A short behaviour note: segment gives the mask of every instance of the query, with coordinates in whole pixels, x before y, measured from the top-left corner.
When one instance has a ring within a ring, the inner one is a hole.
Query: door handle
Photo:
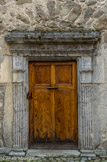
[[[58,87],[47,87],[48,90],[56,89],[57,91]]]

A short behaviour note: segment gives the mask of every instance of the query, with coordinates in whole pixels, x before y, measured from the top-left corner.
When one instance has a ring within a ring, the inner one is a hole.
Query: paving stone
[[[19,152],[11,151],[9,154],[9,156],[25,156],[25,152]]]
[[[79,151],[75,150],[28,150],[27,152],[27,156],[36,156],[40,157],[38,156],[43,157],[50,156],[48,157],[52,156],[53,157],[61,156],[65,157],[63,156],[67,157],[65,156],[79,157],[80,153]]]

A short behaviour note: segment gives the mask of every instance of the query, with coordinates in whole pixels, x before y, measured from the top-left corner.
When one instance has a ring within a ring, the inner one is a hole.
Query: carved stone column
[[[13,130],[13,148],[17,149],[22,148],[26,148],[27,146],[27,138],[26,134],[28,134],[27,126],[25,125],[28,125],[28,121],[26,117],[27,117],[27,104],[25,104],[25,100],[26,100],[25,96],[24,87],[24,71],[25,73],[24,66],[24,58],[16,55],[14,55],[13,58],[13,97],[14,109],[14,113]]]

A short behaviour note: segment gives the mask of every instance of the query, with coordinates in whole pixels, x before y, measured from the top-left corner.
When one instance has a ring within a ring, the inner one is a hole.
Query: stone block
[[[66,156],[75,157],[79,157],[80,156],[80,152],[76,150],[35,150],[31,149],[27,151],[27,156],[37,157],[35,156],[40,157],[48,157],[46,156],[51,157],[55,157],[59,156],[68,157]]]
[[[107,140],[102,143],[103,148],[107,150]]]
[[[11,156],[25,156],[25,152],[18,152],[12,151],[8,154]]]
[[[104,42],[107,43],[107,32],[104,32]]]
[[[84,20],[87,21],[88,21],[91,16],[93,15],[94,11],[94,9],[90,7],[89,7],[85,10],[84,11]]]
[[[96,30],[107,30],[107,15],[105,14],[104,14],[100,17],[99,18],[99,19],[95,21],[95,23],[93,25]]]
[[[95,0],[89,0],[86,2],[87,6],[88,6],[96,4],[98,2]]]
[[[2,128],[2,124],[0,120],[0,130]]]
[[[30,24],[29,18],[28,17],[24,15],[19,14],[15,17],[20,20],[24,23],[26,24]]]
[[[24,62],[23,58],[24,57],[20,57],[14,56],[13,59],[13,70],[23,70],[24,66],[23,67],[23,63],[24,65],[23,60]]]
[[[92,158],[97,156],[96,155],[96,154],[91,153],[93,154],[87,153],[83,153],[82,152],[81,157],[88,157],[86,158],[90,157]]]
[[[99,149],[95,150],[96,155],[105,156],[107,155],[107,154],[106,150],[102,149]]]
[[[0,108],[3,107],[3,103],[1,101],[0,104]]]
[[[73,1],[69,0],[67,0],[64,4],[60,12],[61,15],[64,16],[68,14],[73,7],[75,3]]]
[[[82,71],[88,71],[92,70],[92,61],[91,57],[82,57]]]
[[[98,18],[104,14],[104,13],[101,9],[99,10],[95,12],[94,12],[93,16],[94,18]]]
[[[104,62],[104,58],[103,58],[100,56],[96,57],[94,57],[93,62],[93,73],[92,82],[95,83],[104,83],[105,81],[105,73]]]
[[[23,82],[23,73],[19,72],[17,73],[13,73],[13,82],[17,82],[15,83],[19,82]]]
[[[47,17],[43,9],[42,10],[42,6],[38,5],[36,7],[36,12],[39,17],[43,20],[47,20]]]
[[[81,13],[81,6],[78,4],[74,5],[74,6],[69,15],[68,18],[70,22],[74,22],[78,17]]]
[[[5,152],[5,148],[0,148],[0,154],[4,154]]]
[[[49,16],[51,19],[55,18],[56,14],[55,5],[56,5],[56,1],[54,0],[48,0],[47,4],[48,12],[49,12]]]
[[[25,3],[32,3],[32,0],[16,0],[18,5],[21,5]]]
[[[80,82],[83,83],[91,83],[92,81],[92,76],[91,72],[82,72],[81,74],[81,78]]]
[[[0,139],[0,147],[3,147],[3,141],[4,140]]]
[[[3,5],[7,4],[6,3],[5,0],[0,0],[0,4]]]

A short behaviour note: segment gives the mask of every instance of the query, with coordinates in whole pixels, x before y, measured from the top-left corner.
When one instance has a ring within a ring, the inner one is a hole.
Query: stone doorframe
[[[94,127],[93,120],[95,116],[92,106],[93,86],[95,82],[93,74],[93,59],[96,54],[97,56],[98,47],[98,43],[100,39],[100,35],[99,32],[91,31],[82,31],[78,29],[71,32],[36,33],[32,32],[15,32],[9,33],[6,37],[6,41],[10,44],[10,48],[13,58],[13,96],[14,110],[13,133],[13,148],[18,149],[28,149],[29,127],[29,104],[27,98],[27,94],[29,90],[29,84],[28,65],[29,61],[33,60],[38,61],[60,61],[75,60],[77,61],[78,77],[78,147],[81,149],[94,149]]]

